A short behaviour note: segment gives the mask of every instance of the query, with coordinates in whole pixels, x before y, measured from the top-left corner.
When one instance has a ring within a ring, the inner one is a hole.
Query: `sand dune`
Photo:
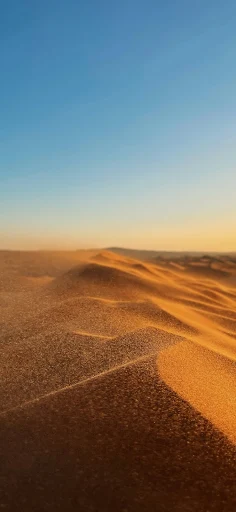
[[[80,265],[72,269],[67,273],[57,279],[51,284],[51,288],[55,291],[57,295],[61,294],[65,295],[74,293],[81,296],[92,295],[110,298],[119,297],[122,299],[127,298],[131,299],[136,298],[138,294],[154,293],[154,285],[151,279],[147,280],[143,279],[132,267],[125,270],[121,268],[119,264],[107,265],[96,262],[91,262],[84,265]]]
[[[127,511],[145,510],[182,511],[234,511],[235,503],[236,387],[236,258],[232,255],[181,254],[115,250],[98,251],[17,253],[5,251],[0,254],[0,355],[1,359],[0,382],[0,442],[2,457],[3,507],[8,510],[83,510],[102,511],[111,509]]]
[[[162,348],[181,340],[181,338],[153,328],[148,328],[131,332],[127,335],[108,338],[101,336],[81,332],[69,333],[60,329],[31,337],[18,343],[9,343],[2,349],[1,370],[1,378],[2,384],[0,389],[1,405],[0,412],[10,409],[51,392],[93,376],[153,352],[157,353]]]

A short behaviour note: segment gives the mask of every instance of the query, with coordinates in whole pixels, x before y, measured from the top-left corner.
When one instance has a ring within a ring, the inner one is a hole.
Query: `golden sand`
[[[1,370],[0,402],[1,412],[0,447],[6,462],[1,472],[5,490],[2,506],[11,510],[21,509],[28,510],[110,510],[217,511],[233,512],[236,430],[236,286],[236,259],[230,256],[212,257],[177,255],[150,257],[138,261],[133,253],[119,254],[109,251],[39,252],[0,252]],[[37,500],[35,507],[30,508],[30,497]]]

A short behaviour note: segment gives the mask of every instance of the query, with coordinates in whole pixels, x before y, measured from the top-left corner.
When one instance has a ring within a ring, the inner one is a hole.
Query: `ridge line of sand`
[[[28,406],[33,405],[46,399],[52,396],[54,396],[63,392],[86,384],[92,381],[96,380],[114,372],[122,369],[150,358],[158,353],[156,350],[145,355],[132,360],[122,364],[114,367],[110,369],[99,373],[91,377],[89,377],[81,381],[75,383],[50,392],[46,394],[33,399],[22,403],[12,408],[4,410],[0,413],[0,417],[4,416],[8,414],[24,408]]]

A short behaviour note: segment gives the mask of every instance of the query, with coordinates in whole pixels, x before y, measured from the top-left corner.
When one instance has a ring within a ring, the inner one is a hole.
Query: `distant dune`
[[[0,423],[1,473],[3,492],[1,507],[7,510],[21,510],[141,511],[208,511],[231,512],[235,510],[236,424],[236,254],[177,253],[110,248],[106,250],[51,252],[26,252],[0,251],[0,303],[1,319]]]

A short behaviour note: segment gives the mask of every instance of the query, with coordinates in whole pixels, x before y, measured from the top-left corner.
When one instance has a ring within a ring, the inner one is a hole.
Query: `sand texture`
[[[162,253],[114,249],[68,252],[26,252],[0,251],[0,262],[0,509],[12,511],[26,511],[151,512],[234,512],[236,508],[236,255]]]

